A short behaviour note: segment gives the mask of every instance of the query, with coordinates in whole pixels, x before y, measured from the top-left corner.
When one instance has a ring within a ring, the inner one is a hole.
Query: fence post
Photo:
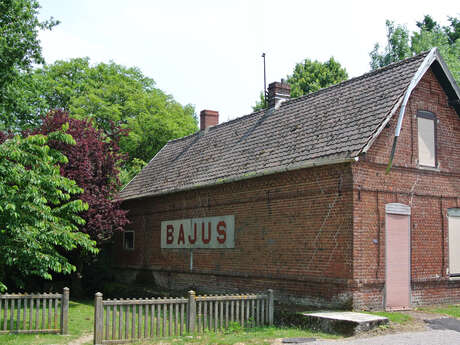
[[[188,323],[188,332],[192,333],[195,331],[196,317],[196,301],[195,297],[196,297],[195,291],[191,290],[189,291],[188,292],[188,319],[187,317]]]
[[[273,325],[274,319],[274,298],[273,291],[274,290],[270,289],[268,291],[268,321],[269,325]]]
[[[64,286],[61,302],[61,316],[60,320],[61,322],[60,326],[61,334],[64,335],[68,334],[68,319],[69,299],[69,288],[65,287]]]
[[[94,323],[94,345],[98,345],[102,344],[103,328],[103,308],[102,301],[103,297],[102,293],[98,292],[95,295],[95,300],[94,304],[95,308]]]

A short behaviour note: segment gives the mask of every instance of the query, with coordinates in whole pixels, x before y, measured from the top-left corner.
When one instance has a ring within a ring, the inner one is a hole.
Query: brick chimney
[[[200,113],[200,130],[202,130],[208,128],[208,127],[217,125],[219,122],[219,115],[218,111],[208,110],[202,110]]]
[[[283,102],[289,99],[290,99],[290,86],[287,82],[286,84],[282,78],[280,82],[273,82],[269,84],[268,91],[268,107],[271,108],[273,107],[278,108],[281,104]]]

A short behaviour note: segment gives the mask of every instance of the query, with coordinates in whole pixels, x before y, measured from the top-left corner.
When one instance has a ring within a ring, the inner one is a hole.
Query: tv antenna
[[[265,58],[266,54],[263,52],[261,56],[262,56],[263,60],[264,70],[264,107],[268,106],[267,105],[267,97],[266,80],[266,63]]]

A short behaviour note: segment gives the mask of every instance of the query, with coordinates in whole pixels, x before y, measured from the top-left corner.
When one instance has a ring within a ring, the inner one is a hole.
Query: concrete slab
[[[302,314],[309,319],[311,326],[324,332],[335,333],[339,333],[348,335],[352,335],[372,329],[381,325],[388,324],[388,318],[374,315],[354,312],[318,312],[314,313],[307,313]]]

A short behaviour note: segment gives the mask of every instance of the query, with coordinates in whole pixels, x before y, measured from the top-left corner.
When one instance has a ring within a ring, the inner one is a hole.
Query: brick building
[[[308,95],[289,100],[289,86],[282,83],[271,83],[269,90],[270,108],[220,124],[217,112],[201,111],[201,130],[195,134],[169,142],[119,194],[132,222],[129,229],[116,238],[114,263],[128,283],[139,275],[150,277],[157,286],[174,289],[183,289],[193,286],[204,292],[255,291],[273,288],[278,301],[359,308],[398,309],[424,304],[460,301],[460,237],[460,91],[437,50],[433,50]],[[389,162],[393,164],[387,175],[386,170]]]

